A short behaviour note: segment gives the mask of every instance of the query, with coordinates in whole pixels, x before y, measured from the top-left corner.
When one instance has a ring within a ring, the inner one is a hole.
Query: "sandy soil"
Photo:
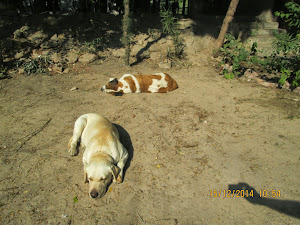
[[[50,76],[36,75],[27,76],[13,75],[13,79],[0,80],[0,110],[1,114],[0,147],[1,166],[0,179],[0,224],[299,224],[300,214],[300,165],[300,97],[288,92],[266,88],[250,82],[235,80],[227,80],[219,76],[209,61],[205,60],[201,65],[187,68],[166,70],[179,83],[179,89],[166,94],[130,94],[118,97],[102,93],[99,88],[107,82],[109,77],[119,77],[125,73],[148,73],[159,72],[156,66],[147,61],[131,68],[123,67],[121,60],[111,60],[86,66],[79,66],[73,73]],[[83,183],[82,150],[76,158],[68,155],[67,144],[72,132],[73,125],[77,117],[87,112],[95,112],[105,116],[118,126],[124,144],[131,154],[123,184],[112,184],[103,199],[95,200],[88,197],[88,186]],[[254,197],[241,196],[242,190],[254,193]],[[69,91],[73,87],[78,87],[76,91]],[[266,198],[259,198],[260,193]]]

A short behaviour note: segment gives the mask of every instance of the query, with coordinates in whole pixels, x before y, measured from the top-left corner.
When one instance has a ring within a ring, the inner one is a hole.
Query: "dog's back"
[[[85,155],[88,159],[93,153],[102,152],[114,156],[117,154],[111,152],[111,148],[117,148],[120,146],[111,146],[114,145],[119,144],[119,135],[117,130],[113,124],[109,120],[102,116],[94,113],[88,113],[90,114],[85,114],[79,117],[75,122],[73,135],[69,142],[69,148],[72,149],[72,155],[78,154],[77,143],[72,140],[79,140],[82,147],[86,149]],[[96,147],[94,146],[102,146],[100,147]]]

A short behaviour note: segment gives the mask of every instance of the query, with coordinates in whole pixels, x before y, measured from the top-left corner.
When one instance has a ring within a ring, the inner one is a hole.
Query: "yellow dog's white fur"
[[[73,135],[69,142],[69,151],[70,155],[74,156],[78,154],[78,143],[80,142],[81,146],[86,149],[83,154],[84,176],[84,183],[89,182],[90,187],[89,190],[89,194],[91,198],[101,198],[106,193],[107,187],[113,178],[113,182],[121,183],[123,180],[123,170],[128,158],[128,153],[126,149],[119,140],[119,134],[115,126],[106,118],[97,114],[90,113],[80,116],[76,121],[74,127]]]

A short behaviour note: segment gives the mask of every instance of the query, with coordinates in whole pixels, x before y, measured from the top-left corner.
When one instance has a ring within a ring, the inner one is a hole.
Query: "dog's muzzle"
[[[105,86],[101,87],[101,91],[103,92],[104,91],[104,87]]]

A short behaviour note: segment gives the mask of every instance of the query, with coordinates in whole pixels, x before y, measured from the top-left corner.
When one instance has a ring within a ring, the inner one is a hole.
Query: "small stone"
[[[70,88],[72,89],[68,89],[71,91],[77,90],[79,88],[75,87]]]
[[[112,54],[113,56],[118,58],[126,56],[125,55],[125,49],[123,48],[119,48],[121,49],[112,50]]]
[[[18,72],[19,74],[23,74],[25,71],[25,69],[23,68],[19,68]]]
[[[15,59],[19,59],[23,57],[25,54],[25,52],[23,51],[19,51],[21,52],[16,53],[14,57]]]
[[[157,60],[161,59],[161,53],[159,52],[150,52],[150,56],[151,60]]]
[[[64,73],[69,73],[70,72],[70,68],[66,68],[63,72]]]
[[[50,57],[51,60],[55,63],[62,62],[62,59],[60,54],[58,53],[53,53]]]
[[[72,52],[69,52],[65,58],[65,59],[68,63],[69,64],[73,64],[77,62],[78,60],[78,55],[74,52],[70,51]]]
[[[91,53],[87,53],[79,57],[78,61],[82,63],[90,63],[96,60],[98,57],[97,55]]]
[[[285,89],[290,89],[290,85],[288,81],[285,81],[284,85],[281,87]]]
[[[66,39],[65,34],[59,34],[58,36],[58,40],[62,40]]]
[[[299,86],[292,91],[299,94],[300,94],[300,86]]]
[[[233,69],[231,65],[227,64],[222,64],[224,65],[221,65],[220,69],[222,74],[224,71],[225,70],[230,73],[234,70]]]
[[[35,59],[41,56],[41,51],[37,49],[33,49],[32,52],[31,56],[33,60],[34,59]]]
[[[63,71],[63,67],[60,65],[55,64],[52,69],[55,73],[56,72],[62,73]]]
[[[258,77],[258,74],[254,71],[250,69],[248,69],[244,72],[244,76],[247,78],[252,79],[256,79],[254,78]]]
[[[164,69],[171,69],[172,65],[171,61],[167,62],[161,62],[158,64],[159,68]]]
[[[36,42],[40,42],[44,39],[48,37],[49,36],[41,31],[38,31],[36,32],[31,35],[27,37],[29,41]]]
[[[59,35],[55,34],[50,38],[52,41],[58,41],[58,36]]]

